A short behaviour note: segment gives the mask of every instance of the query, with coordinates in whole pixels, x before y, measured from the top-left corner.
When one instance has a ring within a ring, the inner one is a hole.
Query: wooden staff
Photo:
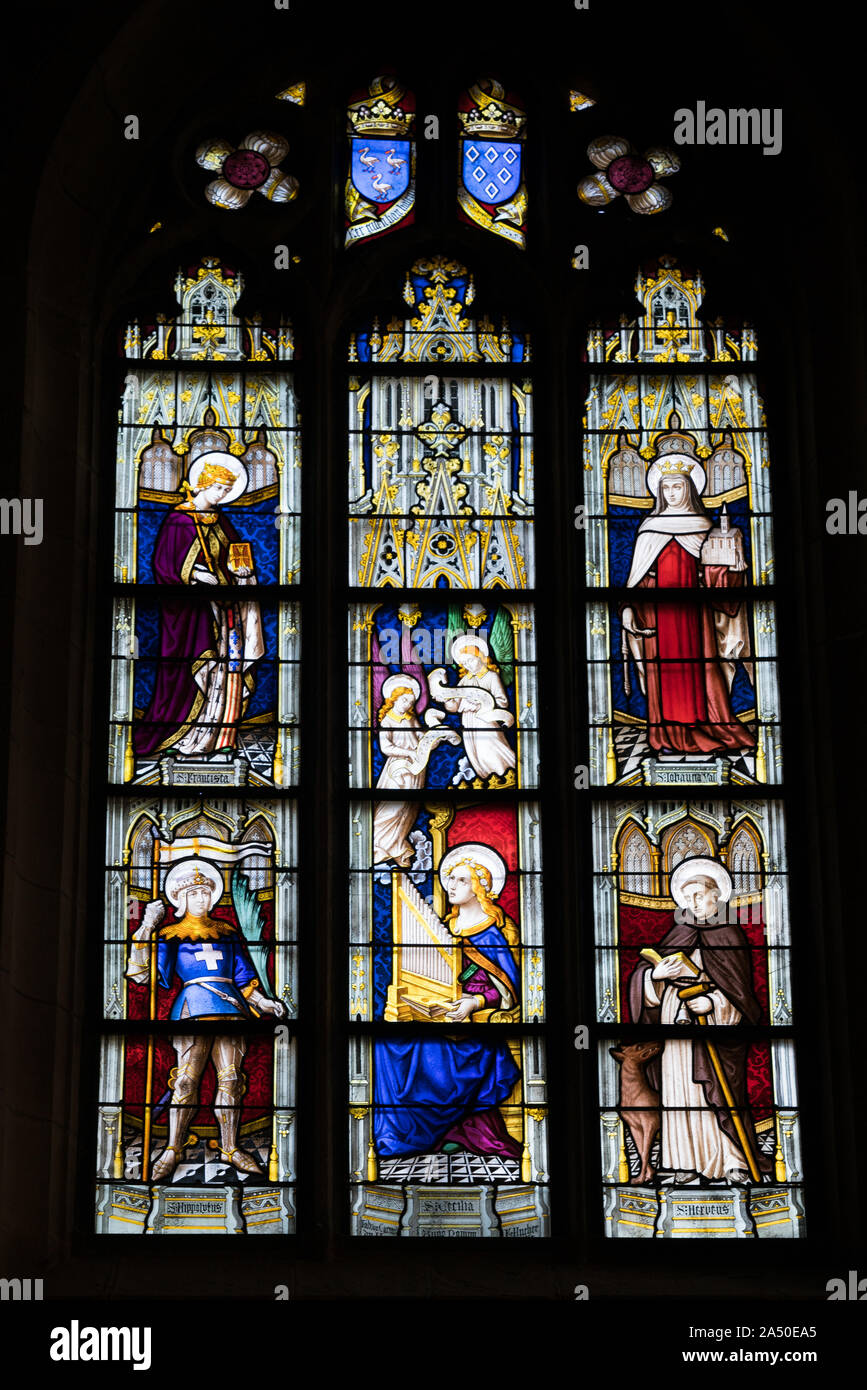
[[[755,1183],[760,1183],[761,1177],[756,1165],[741,1116],[737,1108],[716,1047],[710,1040],[706,1040],[705,1044],[713,1069],[724,1095],[752,1178]],[[678,990],[678,996],[682,1001],[709,993],[706,985],[694,985]],[[698,1014],[698,1024],[707,1026],[707,1015]]]
[[[755,1163],[742,1119],[736,1106],[715,1044],[708,1039],[705,1044],[714,1072],[722,1090],[749,1169],[754,1182],[759,1183],[761,1178]],[[682,1001],[709,993],[709,987],[704,984],[695,984],[679,989],[678,996]],[[701,972],[692,960],[681,951],[670,953],[679,956],[682,964],[690,973],[697,975]],[[664,958],[653,948],[645,948],[640,951],[640,956],[654,964],[657,964]],[[700,1013],[697,1017],[700,1025],[707,1026],[707,1016]]]

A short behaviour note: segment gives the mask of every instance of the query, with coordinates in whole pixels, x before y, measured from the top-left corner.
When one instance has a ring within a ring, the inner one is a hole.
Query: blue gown
[[[505,1040],[495,1040],[491,1031],[483,1025],[484,1036],[455,1039],[407,1035],[374,1043],[375,1148],[381,1157],[394,1157],[432,1151],[455,1124],[472,1114],[491,1110],[506,1100],[521,1075]],[[515,1000],[519,997],[518,973],[511,950],[500,928],[493,925],[465,940],[475,954],[490,961],[492,977],[507,977]]]

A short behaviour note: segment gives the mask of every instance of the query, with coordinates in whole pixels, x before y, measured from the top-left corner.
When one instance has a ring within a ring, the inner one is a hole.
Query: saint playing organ
[[[506,866],[491,847],[473,843],[456,846],[443,857],[438,874],[453,908],[441,925],[401,874],[395,887],[397,930],[410,934],[409,949],[395,941],[393,977],[385,1018],[422,1017],[415,998],[428,1018],[445,1022],[486,1022],[515,1015],[521,1001],[517,927],[496,903],[506,881]],[[380,1157],[463,1148],[473,1153],[520,1157],[521,1147],[507,1130],[499,1106],[506,1101],[521,1076],[507,1043],[481,1033],[479,1037],[435,1037],[411,1035],[376,1041],[376,1148]]]

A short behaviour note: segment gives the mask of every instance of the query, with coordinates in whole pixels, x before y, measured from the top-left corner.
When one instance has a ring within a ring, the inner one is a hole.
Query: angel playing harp
[[[221,872],[205,859],[192,858],[180,861],[168,872],[164,892],[175,913],[174,921],[162,926],[166,910],[160,897],[149,903],[133,939],[127,975],[135,984],[151,986],[151,1017],[155,1017],[156,985],[168,990],[176,979],[181,984],[169,1014],[171,1020],[196,1022],[248,1019],[267,1014],[279,1018],[287,1016],[284,1004],[275,998],[267,974],[268,943],[264,940],[261,907],[247,880],[236,871],[232,875],[232,898],[238,925],[210,917],[211,906],[219,901],[224,888]],[[155,1120],[169,1101],[168,1142],[150,1174],[154,1181],[167,1180],[182,1157],[191,1121],[197,1109],[200,1081],[210,1056],[218,1078],[213,1110],[219,1127],[221,1158],[241,1172],[265,1177],[254,1156],[237,1146],[243,1083],[242,1063],[247,1041],[236,1033],[198,1035],[191,1029],[171,1039],[177,1058],[177,1068],[169,1089],[153,1110]],[[143,1148],[143,1165],[146,1170],[149,1160],[148,1143]]]

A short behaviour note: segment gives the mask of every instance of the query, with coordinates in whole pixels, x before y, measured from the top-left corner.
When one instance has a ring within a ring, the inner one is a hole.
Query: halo
[[[445,889],[449,874],[456,865],[468,861],[484,867],[489,872],[492,881],[489,895],[492,899],[498,897],[504,886],[507,874],[507,867],[501,856],[491,847],[477,843],[467,843],[455,847],[444,856],[438,870],[440,881]]]
[[[420,699],[421,689],[420,684],[415,677],[403,674],[396,674],[388,677],[383,683],[381,693],[384,698],[388,699],[396,688],[402,688],[412,690],[415,700]]]
[[[188,480],[190,488],[195,492],[202,471],[208,464],[217,465],[233,473],[235,481],[230,491],[222,501],[221,505],[228,505],[245,491],[248,481],[246,467],[237,457],[225,452],[213,451],[199,456],[191,466]]]
[[[683,476],[689,473],[699,495],[703,493],[706,485],[706,473],[700,462],[686,454],[676,453],[664,454],[666,462],[675,461],[689,466],[674,476]],[[656,460],[650,466],[647,472],[646,478],[648,490],[655,498],[658,494],[661,478],[668,475],[669,469],[664,475]]]
[[[218,900],[224,890],[224,882],[221,874],[211,863],[199,858],[190,858],[179,861],[170,869],[165,881],[164,889],[166,896],[173,907],[178,908],[180,895],[187,890],[179,886],[197,874],[207,879],[212,887],[212,902]]]
[[[456,636],[452,642],[450,651],[452,660],[455,664],[464,665],[461,655],[463,650],[470,646],[477,647],[486,660],[489,655],[489,645],[485,638],[479,635],[463,633]]]
[[[683,888],[697,877],[706,877],[712,879],[718,887],[721,901],[726,902],[730,899],[733,889],[732,879],[726,868],[717,861],[706,857],[695,857],[681,862],[672,873],[670,883],[671,896],[679,907],[687,909],[688,905],[683,895]]]

